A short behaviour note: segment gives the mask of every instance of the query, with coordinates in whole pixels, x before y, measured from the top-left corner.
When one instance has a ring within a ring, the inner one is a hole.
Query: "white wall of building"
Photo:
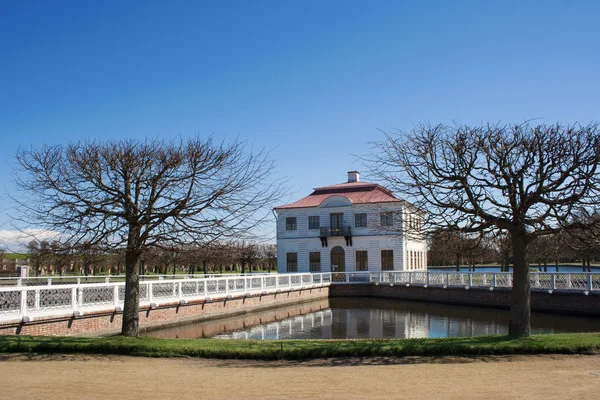
[[[309,252],[321,252],[321,272],[331,272],[331,250],[337,246],[343,247],[345,254],[345,271],[350,272],[356,271],[356,251],[363,250],[368,251],[368,271],[381,271],[381,250],[393,250],[393,271],[426,270],[426,244],[424,240],[419,240],[412,236],[403,234],[409,228],[407,224],[407,215],[402,202],[361,205],[352,205],[347,199],[340,196],[331,196],[322,203],[321,207],[276,210],[277,214],[277,238],[278,272],[282,273],[287,272],[287,253],[297,253],[298,265],[298,272],[309,272]],[[343,236],[327,237],[328,247],[322,247],[319,229],[309,229],[307,217],[319,215],[320,219],[320,227],[330,228],[330,213],[343,213],[343,225],[352,227],[352,245],[348,246]],[[392,211],[394,215],[394,225],[390,227],[380,227],[380,212]],[[355,213],[367,213],[367,227],[355,227]],[[286,217],[296,217],[296,230],[286,230]]]

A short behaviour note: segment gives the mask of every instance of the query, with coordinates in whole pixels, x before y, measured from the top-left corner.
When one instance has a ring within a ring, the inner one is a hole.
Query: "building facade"
[[[277,218],[277,250],[278,272],[355,272],[410,271],[426,270],[427,266],[425,241],[421,234],[421,224],[422,212],[410,204],[394,196],[390,191],[379,185],[360,181],[360,174],[356,171],[349,171],[347,182],[314,189],[312,194],[295,202],[274,208]]]

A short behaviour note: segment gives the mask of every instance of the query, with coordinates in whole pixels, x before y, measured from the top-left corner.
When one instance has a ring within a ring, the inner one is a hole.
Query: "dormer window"
[[[296,230],[297,228],[297,218],[295,217],[286,217],[286,230]]]

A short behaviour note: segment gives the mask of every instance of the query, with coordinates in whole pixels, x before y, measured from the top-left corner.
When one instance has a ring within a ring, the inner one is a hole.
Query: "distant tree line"
[[[276,270],[276,245],[256,243],[251,241],[242,241],[229,243],[214,243],[207,245],[176,246],[165,248],[151,247],[142,253],[139,264],[139,274],[160,274],[164,275],[181,273],[192,274],[213,274],[233,272],[243,273]],[[73,245],[56,241],[32,241],[26,246],[29,256],[28,261],[31,275],[90,275],[125,274],[125,251],[108,252],[99,246],[88,243]]]
[[[508,271],[513,262],[512,245],[509,237],[505,234],[491,233],[481,236],[468,235],[441,231],[431,235],[429,242],[428,259],[428,266],[455,266],[457,271],[462,266],[474,271],[477,265],[499,265],[502,271]],[[530,267],[535,267],[542,272],[557,272],[560,264],[580,263],[583,272],[591,272],[591,264],[600,261],[600,244],[588,241],[583,241],[573,235],[562,235],[558,233],[537,238],[530,244],[527,256],[527,261]]]

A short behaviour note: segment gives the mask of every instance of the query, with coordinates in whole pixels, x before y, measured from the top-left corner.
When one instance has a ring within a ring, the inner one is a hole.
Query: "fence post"
[[[147,286],[148,296],[149,303],[152,304],[153,300],[153,284],[152,282],[148,282]]]
[[[37,290],[35,290],[35,309],[38,310],[39,310],[40,306],[40,293],[39,289]]]
[[[48,278],[47,281],[47,285],[50,286],[52,285],[52,278]]]
[[[17,281],[17,286],[21,286],[22,284],[22,278],[18,278]]]
[[[554,291],[556,287],[556,277],[555,273],[552,273],[551,276],[551,289]]]
[[[75,311],[77,308],[77,287],[73,287],[71,290],[71,307],[72,311]]]
[[[21,317],[23,317],[26,315],[27,311],[27,290],[22,290],[21,293],[21,298],[20,307]]]
[[[429,286],[430,280],[430,273],[428,272],[426,272],[426,285]]]
[[[119,286],[115,284],[114,283],[113,289],[114,287],[113,296],[113,301],[115,309],[119,304]]]
[[[471,287],[472,287],[472,274],[473,273],[469,272],[468,277],[468,286]]]
[[[445,286],[448,287],[449,285],[449,274],[447,271],[445,274]]]
[[[413,280],[413,273],[411,272],[409,272],[409,284],[412,284]]]
[[[492,275],[492,288],[496,288],[497,282],[497,275],[498,274],[494,273]]]
[[[593,290],[593,286],[592,275],[593,274],[589,273],[587,275],[587,288],[588,292],[591,292]]]
[[[181,300],[182,298],[182,282],[181,281],[177,282],[178,284],[178,299]]]

